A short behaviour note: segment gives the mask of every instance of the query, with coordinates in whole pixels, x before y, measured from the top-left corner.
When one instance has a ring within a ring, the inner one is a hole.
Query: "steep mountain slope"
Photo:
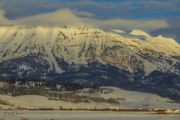
[[[6,77],[27,78],[39,78],[67,82],[77,82],[82,84],[111,85],[130,89],[157,93],[163,96],[167,96],[172,98],[179,99],[180,95],[180,45],[170,38],[164,38],[163,36],[153,37],[142,31],[138,30],[134,30],[130,33],[126,33],[120,30],[105,31],[92,27],[81,25],[83,26],[59,27],[42,27],[38,26],[36,27],[24,26],[0,27],[0,75],[2,78]],[[158,88],[163,88],[163,90]]]

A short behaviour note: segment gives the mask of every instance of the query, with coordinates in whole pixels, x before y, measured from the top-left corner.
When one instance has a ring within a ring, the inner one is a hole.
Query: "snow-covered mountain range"
[[[52,27],[30,26],[6,26],[0,27],[0,78],[37,78],[68,82],[74,82],[89,85],[109,85],[121,87],[127,89],[157,93],[162,96],[166,96],[180,100],[180,45],[174,40],[170,38],[166,38],[160,35],[157,37],[153,37],[146,33],[140,30],[134,30],[129,33],[127,33],[121,30],[110,30],[106,31],[86,25],[81,25],[77,26]]]

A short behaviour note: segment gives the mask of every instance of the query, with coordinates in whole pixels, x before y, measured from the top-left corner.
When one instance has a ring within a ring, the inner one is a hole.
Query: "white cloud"
[[[4,17],[4,13],[6,13],[2,10],[0,10],[0,25],[7,25],[11,24],[11,20],[10,22],[8,19]]]
[[[130,30],[135,29],[142,29],[148,31],[156,30],[162,28],[166,28],[169,26],[167,22],[164,20],[133,20],[117,19],[103,20],[93,19],[88,16],[93,16],[93,14],[85,12],[74,11],[72,11],[69,9],[63,9],[50,13],[46,13],[33,16],[29,17],[26,17],[14,20],[8,20],[8,19],[4,17],[4,12],[2,11],[0,11],[0,25],[43,25],[48,26],[52,25],[54,26],[59,25],[74,24],[78,24],[82,23],[91,24],[99,27],[112,28],[122,28]],[[75,15],[79,14],[84,15],[84,17],[79,17]]]
[[[77,16],[84,17],[91,17],[95,16],[95,15],[91,13],[85,12],[74,10],[71,11]]]
[[[2,11],[0,11],[0,24],[3,25],[40,25],[44,26],[48,25],[46,26],[53,25],[58,25],[73,24],[82,23],[82,19],[76,16],[68,9],[62,9],[64,10],[60,10],[50,13],[41,14],[33,16],[27,17],[22,18],[14,20],[8,20],[8,19],[4,17],[4,12]]]
[[[86,19],[87,22],[98,26],[103,26],[109,28],[107,27],[112,28],[121,28],[129,30],[136,29],[140,29],[148,31],[156,30],[161,28],[165,28],[169,27],[168,23],[164,20],[135,20],[119,19],[114,19],[106,20]]]
[[[42,14],[33,16],[31,17],[27,17],[17,20],[17,23],[28,25],[57,25],[72,24],[81,23],[82,21],[82,19],[76,16],[68,9],[62,9],[64,10],[59,10],[55,12]]]

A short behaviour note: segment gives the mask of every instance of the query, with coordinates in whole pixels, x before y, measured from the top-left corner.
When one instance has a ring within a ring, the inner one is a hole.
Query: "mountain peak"
[[[169,46],[173,45],[171,49],[175,49],[176,48],[180,49],[180,45],[172,38],[163,37],[162,35],[158,35],[156,38],[156,40],[160,41],[161,42],[167,46],[171,47]],[[179,51],[179,53],[180,53],[180,52]]]
[[[21,78],[37,77],[38,78],[69,81],[80,83],[96,84],[98,85],[100,80],[105,85],[118,84],[124,86],[126,82],[134,84],[139,83],[143,86],[149,86],[153,85],[158,86],[162,84],[163,88],[167,91],[175,91],[177,90],[168,88],[170,82],[171,84],[180,91],[179,87],[180,69],[180,45],[174,40],[170,38],[165,38],[162,36],[152,37],[146,32],[139,30],[134,30],[129,34],[121,31],[111,32],[102,30],[94,27],[90,27],[86,25],[80,25],[78,26],[72,26],[56,27],[51,26],[47,27],[41,26],[28,26],[0,27],[0,77],[7,76]],[[163,83],[162,80],[166,80]]]
[[[132,35],[140,36],[151,37],[149,34],[141,30],[137,29],[134,30],[129,33]]]
[[[118,29],[114,29],[111,31],[115,32],[120,33],[127,33],[125,31]]]

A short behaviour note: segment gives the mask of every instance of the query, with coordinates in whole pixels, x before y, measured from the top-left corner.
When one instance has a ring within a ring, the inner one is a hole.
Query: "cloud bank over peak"
[[[10,23],[10,21],[6,18],[4,16],[5,12],[2,10],[0,10],[0,25],[9,25]]]
[[[78,23],[90,24],[101,28],[110,29],[121,29],[127,31],[135,29],[140,29],[149,33],[152,35],[156,36],[157,33],[167,37],[172,37],[180,42],[180,0],[0,0],[0,25],[43,25],[56,26],[70,24],[80,24]]]
[[[169,24],[164,20],[136,20],[120,19],[114,19],[104,20],[90,19],[86,19],[86,22],[89,23],[93,24],[100,27],[101,26],[105,27],[106,28],[117,28],[117,29],[119,28],[127,30],[137,29],[141,29],[147,31],[151,31],[156,30],[162,28],[168,28],[169,26]]]
[[[4,14],[5,12],[1,10],[0,13],[0,25],[33,25],[52,26],[60,26],[67,25],[72,24],[70,25],[77,24],[88,24],[104,28],[121,28],[127,30],[138,29],[142,29],[146,31],[150,31],[155,30],[162,28],[166,28],[169,26],[167,22],[164,20],[136,20],[118,19],[114,19],[102,20],[93,18],[95,15],[91,13],[80,11],[75,10],[71,10],[66,8],[67,9],[61,9],[53,12],[45,13],[40,14],[26,17],[18,18],[20,19],[11,20],[5,17]]]
[[[0,13],[0,25],[38,25],[47,26],[56,25],[60,26],[58,25],[73,24],[81,23],[83,22],[82,19],[74,15],[71,11],[72,10],[66,9],[61,9],[63,10],[59,10],[51,13],[44,13],[37,15],[25,17],[13,20],[8,20],[4,15],[4,11],[1,10]]]
[[[67,9],[61,9],[63,10],[59,10],[51,13],[45,13],[33,16],[22,18],[18,20],[17,19],[17,23],[21,24],[30,25],[57,25],[74,24],[83,23],[82,19],[74,15],[71,10]]]

